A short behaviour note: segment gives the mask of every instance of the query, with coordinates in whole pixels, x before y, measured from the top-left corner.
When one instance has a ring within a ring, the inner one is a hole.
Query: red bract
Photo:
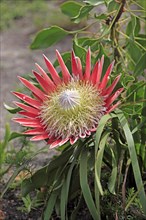
[[[12,93],[25,103],[14,102],[23,110],[18,113],[24,116],[22,118],[14,118],[13,120],[30,129],[23,133],[34,136],[30,140],[46,140],[51,148],[58,146],[60,146],[68,141],[73,144],[80,138],[84,138],[94,132],[95,132],[99,122],[102,116],[114,110],[121,102],[114,103],[114,102],[123,90],[123,88],[118,89],[115,93],[112,93],[120,78],[120,75],[116,77],[112,84],[107,87],[107,86],[114,62],[110,64],[101,81],[102,70],[104,61],[104,56],[96,64],[91,72],[91,53],[89,48],[86,57],[86,63],[85,70],[83,73],[81,62],[79,58],[75,56],[73,51],[71,55],[72,67],[72,73],[69,72],[59,52],[56,51],[58,60],[61,70],[61,76],[59,76],[55,68],[45,55],[44,57],[50,76],[37,64],[35,65],[40,72],[32,71],[41,89],[37,87],[31,82],[19,76],[20,81],[32,92],[32,97],[18,92],[14,92]]]

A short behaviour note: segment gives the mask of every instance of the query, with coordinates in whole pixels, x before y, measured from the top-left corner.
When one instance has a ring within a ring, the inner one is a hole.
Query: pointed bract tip
[[[17,76],[20,81],[22,82],[23,80],[27,80],[26,79],[20,76]]]
[[[46,55],[44,54],[43,53],[43,58],[48,61],[48,59]]]
[[[56,49],[56,53],[57,57],[60,57],[61,56],[60,52]]]

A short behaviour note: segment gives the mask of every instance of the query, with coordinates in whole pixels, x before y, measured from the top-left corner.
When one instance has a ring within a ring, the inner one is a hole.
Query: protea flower
[[[102,56],[101,60],[97,61],[92,71],[91,70],[91,54],[90,47],[86,55],[86,62],[85,71],[83,71],[80,59],[72,52],[71,56],[72,66],[72,73],[69,72],[59,52],[56,51],[58,61],[60,65],[62,75],[60,77],[52,64],[44,54],[44,59],[48,69],[49,75],[37,64],[35,65],[40,72],[32,71],[39,84],[39,88],[37,87],[31,82],[22,77],[18,77],[23,84],[32,92],[32,97],[18,92],[14,92],[12,93],[24,102],[13,102],[23,110],[18,113],[24,116],[21,118],[14,118],[13,120],[29,128],[28,130],[23,133],[34,136],[30,139],[34,141],[41,140],[46,140],[50,147],[51,148],[62,145],[68,141],[73,144],[80,138],[84,138],[94,132],[95,132],[99,122],[102,116],[114,110],[121,102],[113,103],[123,90],[123,88],[118,89],[114,94],[113,91],[120,78],[120,75],[116,77],[112,84],[107,87],[108,80],[112,70],[114,62],[110,64],[105,74],[101,79],[102,69],[104,61],[104,56]]]

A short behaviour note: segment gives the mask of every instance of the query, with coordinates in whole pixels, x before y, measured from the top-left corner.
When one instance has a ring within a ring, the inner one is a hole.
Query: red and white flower
[[[49,72],[49,76],[37,63],[36,66],[39,72],[33,71],[34,76],[38,82],[40,87],[36,87],[33,83],[22,77],[18,77],[20,80],[32,93],[31,97],[25,94],[17,92],[12,93],[24,102],[13,102],[23,110],[18,112],[24,117],[21,118],[14,118],[13,120],[30,129],[24,132],[25,134],[34,136],[30,139],[34,141],[41,140],[46,140],[51,148],[62,145],[69,140],[72,145],[80,138],[84,138],[94,132],[95,132],[99,122],[102,116],[114,110],[120,103],[120,102],[113,103],[123,90],[123,88],[118,89],[115,93],[112,93],[120,78],[120,75],[116,77],[112,84],[107,87],[107,86],[114,62],[110,64],[105,74],[101,79],[104,57],[97,61],[92,71],[91,70],[91,53],[89,49],[86,55],[86,62],[85,71],[83,71],[80,59],[72,52],[71,56],[72,66],[72,73],[69,72],[59,52],[56,51],[58,61],[60,65],[62,76],[60,76],[46,56],[43,56]]]

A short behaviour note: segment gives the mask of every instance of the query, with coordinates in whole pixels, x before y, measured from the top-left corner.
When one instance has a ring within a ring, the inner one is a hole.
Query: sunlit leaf
[[[139,75],[144,74],[144,70],[146,70],[146,53],[142,54],[144,55],[141,55],[140,59],[138,59],[138,63],[137,61],[134,71],[134,75],[137,76],[141,76]]]
[[[123,74],[121,77],[121,83],[126,89],[130,87],[128,86],[131,86],[131,82],[132,84],[135,79],[133,75]]]
[[[8,105],[4,103],[4,108],[5,106],[6,110],[13,114],[14,114],[20,111],[21,108],[17,108],[19,107],[15,108],[11,107]]]
[[[126,33],[128,36],[132,36],[133,38],[137,36],[139,34],[140,28],[140,22],[138,18],[134,16],[131,16],[131,19],[128,24],[126,29]]]
[[[32,49],[42,49],[47,48],[63,39],[66,35],[67,36],[70,32],[67,31],[62,28],[61,28],[57,26],[52,26],[52,27],[44,29],[37,33],[37,34],[30,47]]]
[[[10,135],[9,140],[10,141],[14,139],[20,137],[25,136],[27,136],[21,133],[16,132],[12,132]]]
[[[94,0],[84,0],[84,2],[94,6],[97,6],[101,4],[104,4],[104,0],[98,0],[100,1]]]
[[[86,6],[82,6],[79,11],[79,12],[76,16],[71,19],[73,21],[76,23],[79,23],[82,18],[86,17],[93,8],[93,6],[89,5],[84,5]]]
[[[95,15],[95,18],[99,20],[106,20],[107,19],[107,15],[102,13],[103,14],[97,15]]]
[[[98,61],[96,60],[101,59],[101,58],[104,54],[104,62],[102,74],[103,74],[103,76],[111,62],[109,56],[108,56],[106,51],[105,51],[104,47],[100,42],[99,46],[99,50],[98,55],[97,55],[95,60]]]
[[[127,49],[130,56],[134,62],[134,63],[138,63],[137,62],[141,56],[142,54],[141,49],[137,46],[133,40],[129,40],[128,42]]]
[[[119,7],[119,3],[115,1],[110,1],[108,5],[108,12],[112,12],[118,10]]]
[[[135,40],[145,48],[146,48],[146,34],[139,34],[136,38],[135,36]]]
[[[60,8],[61,6],[61,11],[65,14],[71,17],[75,17],[79,12],[79,11],[82,6],[83,5],[79,3],[74,1],[66,1],[68,2],[63,2],[65,3],[61,4]]]
[[[86,52],[85,48],[84,48],[78,44],[77,40],[75,39],[74,38],[73,45],[73,49],[77,57],[78,57],[81,59],[82,65],[85,61]]]

